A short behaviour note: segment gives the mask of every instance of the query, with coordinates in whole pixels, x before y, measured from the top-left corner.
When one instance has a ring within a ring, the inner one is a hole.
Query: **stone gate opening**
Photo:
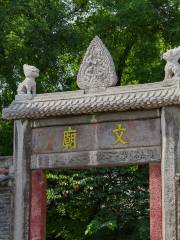
[[[47,239],[65,239],[68,235],[70,239],[101,239],[105,240],[120,239],[125,240],[132,239],[137,240],[141,239],[146,240],[150,239],[149,230],[149,195],[148,191],[149,187],[148,175],[149,167],[148,165],[133,165],[128,167],[121,167],[74,169],[58,169],[46,172],[47,180],[47,189],[48,193],[47,202],[47,212],[46,235]]]

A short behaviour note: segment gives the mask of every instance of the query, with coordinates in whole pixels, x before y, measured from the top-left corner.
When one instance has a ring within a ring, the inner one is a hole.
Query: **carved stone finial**
[[[117,82],[117,76],[116,76],[114,64],[111,56],[109,52],[99,37],[96,36],[92,41],[86,52],[77,77],[77,83],[80,89],[88,90],[91,89],[100,88],[104,88],[112,86],[115,86]]]
[[[36,94],[36,85],[35,78],[39,76],[39,68],[38,70],[35,66],[27,65],[29,64],[24,64],[23,66],[24,74],[26,78],[25,79],[22,83],[20,83],[17,90],[18,94],[18,95],[27,94]]]
[[[180,57],[180,45],[179,47],[172,49],[169,50],[163,54],[163,59],[167,61],[166,65],[165,66],[165,77],[164,79],[165,81],[173,79],[180,77],[180,63],[179,65],[178,61]]]

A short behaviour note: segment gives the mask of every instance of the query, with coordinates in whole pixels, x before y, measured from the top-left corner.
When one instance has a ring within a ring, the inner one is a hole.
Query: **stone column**
[[[162,240],[162,189],[161,170],[161,164],[159,163],[150,163],[149,166],[149,182],[150,202],[150,240]]]
[[[177,240],[180,240],[180,173],[179,171],[176,175],[175,180],[176,178],[176,183],[177,199]]]
[[[15,208],[14,217],[14,236],[13,240],[29,240],[29,223],[30,189],[30,169],[31,147],[31,131],[28,120],[16,120],[14,124],[14,149],[15,167],[14,165],[15,171],[15,191],[14,210]]]
[[[46,186],[46,177],[43,171],[41,170],[35,170],[33,171],[32,172],[32,179],[31,198],[31,208],[30,227],[30,240],[45,240],[46,238]]]
[[[179,139],[180,135],[180,107],[164,107],[161,114],[162,134],[162,206],[163,212],[162,210],[163,220],[163,240],[177,240],[177,195],[175,177],[177,171],[178,171],[180,164],[180,143]]]

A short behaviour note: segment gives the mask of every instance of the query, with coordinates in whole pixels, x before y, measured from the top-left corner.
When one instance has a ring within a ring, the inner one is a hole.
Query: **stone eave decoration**
[[[175,79],[171,81],[171,85],[164,85],[163,81],[161,82],[146,84],[133,85],[121,87],[114,87],[108,88],[102,92],[94,93],[89,93],[87,94],[82,90],[66,92],[62,92],[50,94],[38,94],[31,100],[26,99],[24,100],[18,98],[7,108],[3,109],[3,117],[6,119],[23,119],[27,118],[31,119],[44,118],[52,116],[78,115],[83,114],[92,114],[100,112],[112,112],[133,110],[140,109],[148,109],[159,108],[164,106],[173,105],[180,105],[180,93],[179,80]]]
[[[91,42],[86,52],[81,65],[80,68],[77,78],[77,85],[78,85],[80,89],[84,89],[86,91],[90,91],[91,89],[104,88],[115,86],[117,83],[117,78],[113,61],[111,56],[108,50],[98,36],[96,36]]]
[[[178,62],[180,55],[180,47],[166,51],[162,57],[167,61],[165,68],[165,77],[164,81],[154,83],[125,86],[120,87],[116,86],[117,78],[115,72],[114,65],[110,54],[98,37],[95,37],[91,43],[87,51],[82,64],[81,65],[77,80],[79,86],[81,90],[76,91],[41,94],[36,95],[23,93],[24,94],[18,94],[15,99],[9,107],[3,110],[3,117],[6,119],[33,119],[59,116],[88,114],[92,114],[102,112],[116,112],[140,109],[148,109],[159,108],[171,105],[180,105],[180,66]],[[31,98],[26,96],[31,95]]]

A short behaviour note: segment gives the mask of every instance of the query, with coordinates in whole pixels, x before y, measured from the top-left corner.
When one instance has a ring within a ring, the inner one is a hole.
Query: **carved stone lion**
[[[167,61],[166,65],[165,66],[165,79],[164,79],[165,81],[171,79],[175,78],[180,77],[180,63],[179,65],[178,61],[180,57],[180,45],[179,47],[172,49],[169,50],[163,54],[163,59]]]
[[[26,78],[25,79],[22,83],[20,83],[17,90],[18,94],[18,95],[23,94],[36,94],[36,85],[35,78],[39,76],[39,68],[38,70],[35,66],[27,65],[29,64],[24,64],[23,66],[24,74]]]

